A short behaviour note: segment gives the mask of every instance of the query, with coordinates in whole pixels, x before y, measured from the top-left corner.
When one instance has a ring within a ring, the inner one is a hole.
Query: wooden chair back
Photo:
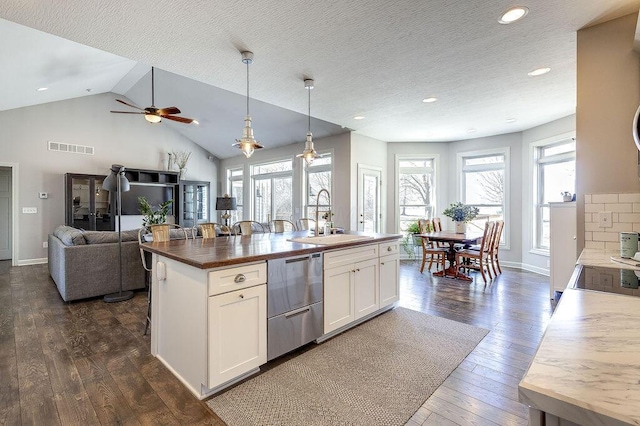
[[[220,225],[216,223],[204,223],[195,227],[199,229],[203,239],[215,238],[216,236],[216,228],[220,228]]]
[[[269,223],[270,231],[274,233],[292,232],[297,230],[295,224],[288,220],[273,220]]]
[[[315,220],[310,218],[302,218],[297,220],[297,230],[301,231],[306,230],[310,230],[312,225],[315,229]]]
[[[442,226],[441,219],[438,217],[436,217],[432,219],[432,223],[434,232],[442,232]]]
[[[152,225],[140,228],[138,235],[139,244],[144,243],[144,235],[151,233],[154,242],[166,242],[170,240],[171,236],[171,229],[177,229],[182,230],[181,236],[184,235],[184,239],[189,239],[187,229],[175,224],[166,224]],[[147,264],[144,250],[140,246],[140,253],[142,262],[144,269],[150,272],[151,268]]]
[[[267,231],[260,222],[249,220],[241,221],[237,222],[233,225],[234,233],[236,234],[240,234],[245,236],[249,236],[258,233],[266,233]]]

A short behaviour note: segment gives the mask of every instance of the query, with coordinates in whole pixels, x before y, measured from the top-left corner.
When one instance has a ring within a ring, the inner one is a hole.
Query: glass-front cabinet
[[[66,225],[81,229],[90,230],[114,230],[114,223],[111,212],[111,206],[109,192],[102,188],[102,184],[106,176],[102,175],[97,175],[77,174],[67,173],[65,176],[65,209]]]
[[[176,205],[178,209],[177,223],[184,227],[192,227],[202,223],[209,222],[209,197],[210,183],[202,181],[180,181],[177,196]]]

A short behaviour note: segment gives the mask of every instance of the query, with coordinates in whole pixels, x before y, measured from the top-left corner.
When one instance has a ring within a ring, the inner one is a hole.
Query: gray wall
[[[0,150],[2,154],[0,162],[17,166],[18,173],[17,188],[17,204],[14,208],[14,224],[18,246],[13,255],[16,264],[46,262],[47,251],[42,244],[56,226],[64,223],[64,173],[107,174],[110,164],[119,163],[131,168],[159,170],[166,169],[166,153],[175,150],[188,150],[193,152],[188,164],[187,179],[212,181],[212,200],[216,197],[217,162],[208,161],[209,153],[163,124],[153,125],[146,122],[142,116],[113,114],[108,112],[112,109],[118,109],[114,93],[109,93],[0,112]],[[88,155],[48,151],[48,141],[95,146],[95,155]],[[22,214],[22,207],[37,207],[37,214]],[[49,199],[39,199],[38,192],[49,192]]]
[[[576,174],[577,178],[577,214],[578,252],[584,247],[585,224],[584,195],[603,193],[640,193],[640,183],[638,177],[638,152],[632,137],[632,126],[634,113],[640,102],[640,56],[633,49],[634,38],[638,14],[633,14],[578,31],[577,46],[577,110],[576,114],[577,150]]]

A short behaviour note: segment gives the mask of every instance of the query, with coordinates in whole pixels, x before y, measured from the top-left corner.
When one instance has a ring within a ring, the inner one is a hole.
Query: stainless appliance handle
[[[309,312],[310,312],[310,307],[305,307],[295,311],[293,311],[287,314],[285,314],[285,318],[289,319],[290,318]]]
[[[308,261],[310,258],[307,256],[299,258],[287,259],[286,258],[285,263],[291,263],[304,261]]]

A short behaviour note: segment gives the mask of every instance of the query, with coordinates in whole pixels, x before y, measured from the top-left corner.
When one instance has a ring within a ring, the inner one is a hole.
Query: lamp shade
[[[224,197],[217,197],[216,202],[216,210],[237,210],[236,199],[237,198],[233,197],[226,196]]]
[[[128,192],[130,189],[130,184],[128,180],[124,175],[124,166],[115,164],[110,169],[111,173],[106,177],[102,184],[102,188],[108,191],[117,191],[117,179],[120,178],[120,188],[121,192]]]

